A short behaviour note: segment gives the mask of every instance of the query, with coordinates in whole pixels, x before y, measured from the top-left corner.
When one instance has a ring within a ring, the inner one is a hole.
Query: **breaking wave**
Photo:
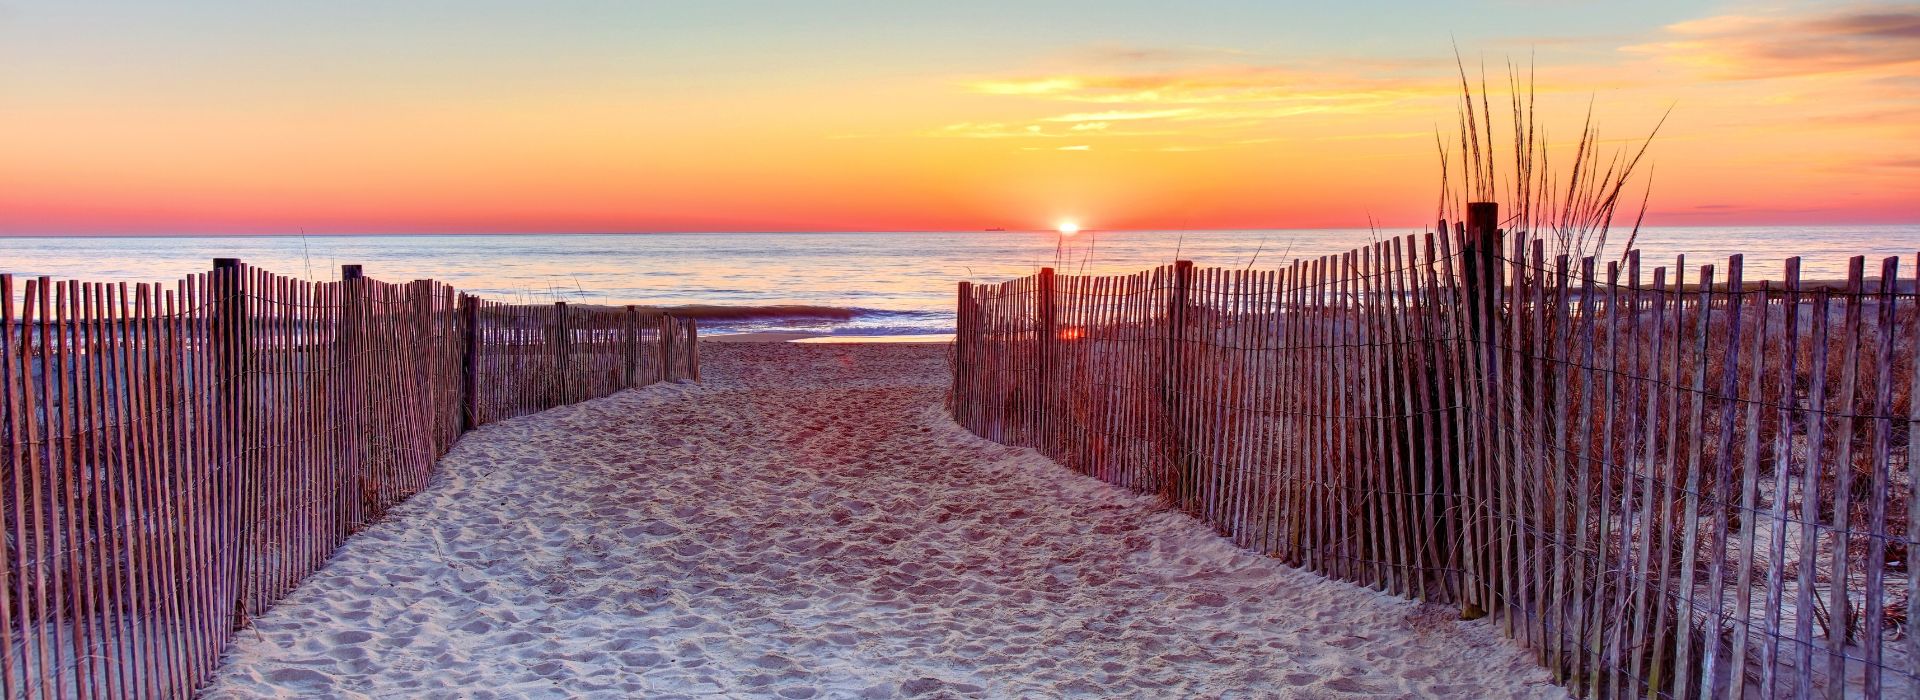
[[[659,306],[660,311],[698,320],[703,333],[739,333],[763,331],[792,331],[847,335],[908,335],[950,333],[954,328],[954,314],[950,311],[908,311],[814,305],[701,305]]]

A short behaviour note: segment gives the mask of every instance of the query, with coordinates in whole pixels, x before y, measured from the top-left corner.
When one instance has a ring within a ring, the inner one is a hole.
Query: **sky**
[[[1920,3],[1497,0],[1493,1],[877,2],[354,0],[261,3],[214,0],[0,0],[0,235],[1025,229],[1070,219],[1094,229],[1420,227],[1435,219],[1442,171],[1436,132],[1458,138],[1459,57],[1477,88],[1484,67],[1495,113],[1506,114],[1508,66],[1529,71],[1551,163],[1567,162],[1589,108],[1607,153],[1634,148],[1667,114],[1641,168],[1651,177],[1648,223],[1675,225],[1920,223]]]

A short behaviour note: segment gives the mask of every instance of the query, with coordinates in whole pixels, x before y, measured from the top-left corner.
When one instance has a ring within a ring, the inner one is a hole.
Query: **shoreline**
[[[948,343],[953,340],[954,333],[934,334],[871,335],[833,335],[825,333],[800,331],[756,331],[752,332],[704,335],[699,339],[704,342],[725,343],[785,343],[822,344],[887,344]]]

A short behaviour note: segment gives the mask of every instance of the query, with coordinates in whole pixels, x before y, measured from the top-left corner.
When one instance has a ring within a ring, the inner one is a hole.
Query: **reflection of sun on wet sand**
[[[986,442],[959,430],[941,410],[947,371],[944,345],[707,344],[705,384],[660,385],[487,426],[461,440],[429,488],[345,546],[331,564],[239,636],[209,696],[855,697],[1333,696],[1563,697],[1542,670],[1485,622],[1455,623],[1456,612],[1322,579],[1236,549],[1195,521],[1140,496],[1069,472],[1026,451]]]

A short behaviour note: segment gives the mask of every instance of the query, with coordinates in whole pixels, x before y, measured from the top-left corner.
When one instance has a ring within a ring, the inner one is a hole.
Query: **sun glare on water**
[[[1057,231],[1064,236],[1072,236],[1080,232],[1080,227],[1078,223],[1074,221],[1069,220],[1061,221],[1057,226]]]

